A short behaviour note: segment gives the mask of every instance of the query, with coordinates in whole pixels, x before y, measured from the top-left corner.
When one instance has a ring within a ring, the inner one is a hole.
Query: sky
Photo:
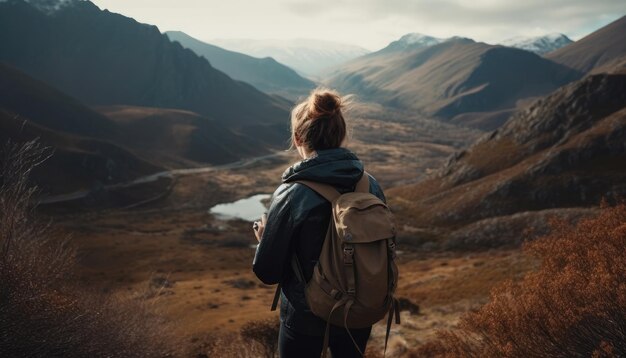
[[[537,36],[555,32],[562,33],[576,40],[626,14],[626,0],[405,0],[157,0],[92,0],[98,7],[132,17],[141,22],[157,25],[161,31],[178,30],[205,41],[213,39],[283,39],[306,38],[328,40],[360,46],[369,50],[377,50],[407,33],[415,32],[438,37],[462,36],[489,43],[495,43],[515,36]]]

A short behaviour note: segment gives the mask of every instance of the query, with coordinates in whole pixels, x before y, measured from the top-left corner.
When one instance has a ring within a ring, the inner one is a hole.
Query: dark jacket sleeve
[[[261,241],[257,247],[255,256],[253,262],[253,270],[257,277],[263,282],[267,284],[277,284],[281,279],[289,251],[290,247],[290,242],[295,233],[294,223],[291,211],[290,198],[293,190],[289,190],[290,185],[282,184],[276,191],[273,196],[268,213],[267,221]]]

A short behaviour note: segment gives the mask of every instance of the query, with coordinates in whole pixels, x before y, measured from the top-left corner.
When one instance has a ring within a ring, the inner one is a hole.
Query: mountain
[[[626,133],[626,72],[616,74],[602,74],[592,75],[565,86],[518,112],[502,127],[486,135],[467,150],[456,153],[436,175],[420,183],[390,190],[389,196],[398,198],[394,204],[408,213],[405,220],[421,227],[437,227],[458,230],[448,235],[466,243],[481,241],[480,229],[498,227],[498,222],[524,221],[516,230],[492,230],[493,235],[480,244],[488,246],[498,242],[502,243],[512,237],[520,237],[530,218],[537,217],[547,210],[550,214],[566,213],[574,208],[596,207],[603,198],[613,202],[626,194]]]
[[[0,60],[12,65],[89,105],[130,105],[185,109],[213,118],[232,129],[251,134],[274,145],[283,145],[287,124],[289,102],[281,98],[270,96],[243,82],[236,81],[211,66],[207,60],[171,41],[154,26],[141,24],[130,18],[101,10],[90,1],[74,1],[52,12],[46,12],[31,4],[20,0],[9,0],[0,4]]]
[[[13,112],[30,119],[40,126],[56,131],[82,136],[106,138],[117,136],[117,129],[114,123],[108,118],[96,112],[79,101],[38,80],[31,77],[16,68],[0,63],[0,108]]]
[[[38,138],[43,145],[51,147],[54,151],[54,155],[35,170],[33,178],[45,193],[56,194],[91,188],[95,185],[112,184],[129,181],[141,176],[164,170],[160,165],[138,157],[128,149],[105,138],[117,136],[118,130],[114,123],[104,116],[86,107],[76,100],[12,68],[0,64],[0,143],[26,141]]]
[[[9,139],[13,142],[22,142],[39,138],[39,142],[53,150],[52,156],[35,169],[31,177],[43,193],[50,195],[70,193],[79,190],[89,190],[100,186],[128,182],[142,176],[165,170],[159,166],[139,158],[130,151],[111,142],[51,130],[37,124],[35,120],[15,112],[8,111],[0,107],[0,141],[5,144]]]
[[[546,58],[556,62],[586,73],[589,72],[597,73],[611,70],[615,66],[626,61],[626,15],[600,29],[569,45],[546,55]]]
[[[236,161],[243,158],[257,156],[269,153],[260,141],[255,138],[234,133],[216,121],[205,117],[193,112],[182,110],[132,106],[102,106],[95,109],[115,123],[118,135],[110,139],[118,143],[122,143],[140,156],[173,168],[182,168],[193,167],[204,164],[223,164]]]
[[[297,71],[305,76],[314,77],[321,73],[324,69],[335,66],[339,64],[369,53],[366,49],[356,46],[328,41],[309,39],[276,40],[230,39],[214,39],[211,42],[221,47],[234,51],[244,53],[256,57],[271,57]]]
[[[530,37],[516,37],[508,39],[500,43],[500,44],[504,46],[517,48],[533,52],[539,55],[542,55],[556,50],[574,42],[564,34],[557,33],[553,33],[542,36]]]
[[[258,58],[227,50],[198,40],[180,31],[170,31],[165,33],[170,40],[179,42],[184,47],[207,59],[214,67],[225,73],[234,79],[246,82],[267,93],[277,94],[295,100],[300,96],[306,95],[316,87],[315,83],[298,75],[295,71],[270,57]]]
[[[163,166],[177,168],[211,164],[222,164],[268,152],[265,145],[255,138],[235,133],[217,121],[189,111],[170,109],[129,106],[110,106],[98,107],[96,111],[86,106],[79,101],[31,77],[16,69],[0,64],[0,108],[26,118],[38,126],[61,134],[74,135],[112,143],[122,147],[148,162]]]
[[[363,57],[349,62],[331,74],[325,83],[346,93],[355,93],[362,98],[394,107],[415,111],[425,115],[451,120],[460,115],[508,110],[514,108],[520,100],[547,94],[560,86],[581,77],[578,72],[540,57],[530,52],[508,47],[490,45],[463,38],[453,38],[435,45],[408,50]]]

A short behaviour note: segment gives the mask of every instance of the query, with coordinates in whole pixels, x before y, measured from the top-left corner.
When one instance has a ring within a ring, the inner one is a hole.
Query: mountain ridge
[[[131,18],[101,10],[89,1],[81,1],[50,14],[45,14],[23,1],[10,0],[0,4],[0,40],[4,45],[0,50],[0,59],[90,105],[134,105],[156,107],[186,109],[214,118],[230,128],[248,133],[258,132],[268,144],[276,146],[283,144],[283,131],[286,126],[290,102],[277,96],[270,96],[243,82],[233,80],[224,73],[213,68],[208,61],[162,35],[156,26],[141,24]],[[50,36],[60,39],[52,44],[47,41]],[[21,33],[19,37],[12,36],[13,33]]]
[[[295,71],[271,58],[258,58],[219,47],[199,40],[181,31],[169,31],[165,32],[170,40],[178,42],[183,46],[206,58],[212,66],[224,72],[234,79],[246,82],[265,92],[276,94],[293,99],[307,94],[316,86],[314,82],[298,75]]]
[[[349,63],[329,76],[325,83],[342,91],[354,93],[371,100],[395,107],[414,110],[429,116],[434,116],[449,120],[459,115],[472,112],[490,112],[514,108],[520,99],[543,95],[570,81],[580,78],[581,74],[564,66],[553,63],[530,52],[518,49],[491,45],[463,38],[453,38],[439,44],[391,54],[385,53],[365,56]]]
[[[614,66],[626,59],[626,15],[596,31],[569,45],[547,54],[545,57],[553,61],[557,62],[585,73],[594,72],[594,73],[608,71]]]

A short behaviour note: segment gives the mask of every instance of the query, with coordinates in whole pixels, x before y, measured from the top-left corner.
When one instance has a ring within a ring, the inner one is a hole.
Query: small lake
[[[269,194],[257,194],[250,197],[242,199],[229,203],[224,203],[213,206],[209,211],[209,213],[223,220],[236,219],[240,219],[252,222],[260,219],[263,213],[267,211],[267,209],[263,202],[272,196]]]

